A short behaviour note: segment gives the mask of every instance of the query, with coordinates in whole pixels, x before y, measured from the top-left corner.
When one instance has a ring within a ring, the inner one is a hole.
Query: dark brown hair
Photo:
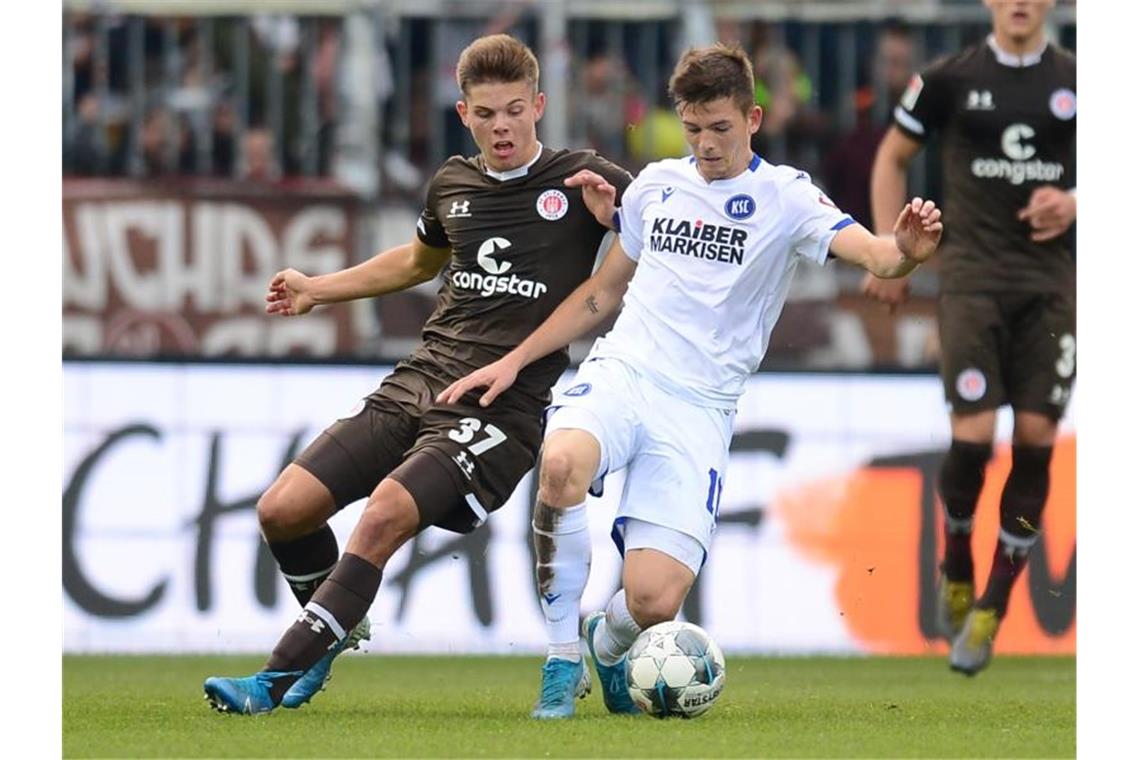
[[[497,34],[479,38],[466,47],[461,54],[457,65],[456,80],[465,98],[472,86],[487,83],[512,83],[522,81],[529,82],[536,93],[538,88],[539,66],[537,59],[529,47],[520,41],[506,34]]]
[[[746,115],[755,103],[755,91],[752,65],[747,55],[739,45],[718,43],[711,46],[687,49],[677,64],[669,82],[669,94],[678,109],[689,105],[701,105],[725,97],[731,98]]]

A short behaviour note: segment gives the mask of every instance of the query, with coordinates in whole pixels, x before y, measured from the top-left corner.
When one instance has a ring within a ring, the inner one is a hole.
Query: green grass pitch
[[[768,658],[729,656],[726,690],[712,710],[698,719],[658,721],[648,717],[611,716],[605,712],[597,685],[571,721],[537,722],[527,716],[538,689],[539,657],[389,657],[354,653],[337,660],[329,688],[303,708],[254,717],[222,715],[209,710],[200,686],[207,675],[245,675],[260,667],[261,657],[183,657],[64,656],[63,663],[63,757],[944,757],[1073,757],[1076,750],[1076,665],[1073,657],[1000,657],[982,674],[972,679],[950,672],[943,658]]]

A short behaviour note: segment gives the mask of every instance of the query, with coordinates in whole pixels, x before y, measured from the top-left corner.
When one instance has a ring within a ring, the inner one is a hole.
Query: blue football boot
[[[570,718],[575,714],[575,698],[584,698],[591,690],[590,678],[582,660],[575,662],[560,658],[547,659],[543,666],[541,690],[539,698],[531,714],[535,719],[553,719]]]
[[[331,664],[338,655],[347,649],[358,649],[361,641],[370,639],[370,620],[365,616],[349,633],[344,640],[326,654],[298,680],[290,688],[282,698],[281,706],[291,709],[298,708],[309,701],[320,691],[324,689],[326,684],[331,678]]]
[[[620,714],[637,714],[641,713],[629,693],[626,671],[626,660],[624,656],[616,665],[606,665],[600,662],[594,650],[594,633],[597,626],[605,617],[605,613],[600,611],[590,614],[583,622],[583,633],[597,672],[605,704],[609,712]]]
[[[219,712],[252,715],[267,713],[277,707],[269,693],[275,679],[285,677],[295,677],[300,675],[300,671],[290,672],[263,671],[244,678],[208,677],[204,683],[205,697],[213,708]]]

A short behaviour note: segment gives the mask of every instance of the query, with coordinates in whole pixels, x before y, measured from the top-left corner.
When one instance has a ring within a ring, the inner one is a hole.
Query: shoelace
[[[543,671],[541,702],[546,703],[559,700],[564,692],[566,678],[559,678],[560,672],[567,669],[559,666],[555,661],[551,661],[544,664]]]

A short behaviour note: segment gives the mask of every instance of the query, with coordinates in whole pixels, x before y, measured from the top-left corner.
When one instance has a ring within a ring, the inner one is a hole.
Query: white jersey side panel
[[[703,405],[734,409],[748,375],[758,368],[787,295],[794,269],[801,257],[823,265],[835,232],[854,221],[835,207],[804,173],[786,166],[773,166],[756,157],[746,171],[735,178],[708,182],[701,177],[692,159],[669,159],[648,165],[624,193],[620,210],[622,248],[638,265],[613,329],[596,343],[590,356],[611,356],[631,363],[654,382],[677,395]]]

